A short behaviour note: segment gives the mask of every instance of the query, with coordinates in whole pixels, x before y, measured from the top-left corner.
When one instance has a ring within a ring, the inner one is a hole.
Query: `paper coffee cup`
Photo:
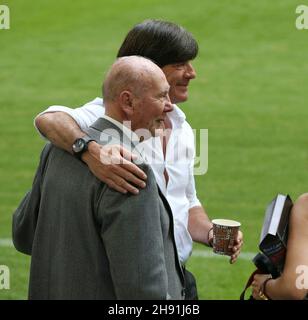
[[[213,227],[213,252],[217,254],[226,255],[231,256],[233,253],[232,248],[234,244],[241,223],[233,220],[221,219],[212,219]]]

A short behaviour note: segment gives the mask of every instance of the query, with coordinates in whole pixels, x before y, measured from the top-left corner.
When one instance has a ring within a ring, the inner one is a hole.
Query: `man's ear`
[[[131,115],[132,117],[134,111],[133,102],[133,95],[130,91],[126,90],[124,91],[122,91],[120,95],[120,99],[122,111],[126,114],[127,118],[131,118]]]

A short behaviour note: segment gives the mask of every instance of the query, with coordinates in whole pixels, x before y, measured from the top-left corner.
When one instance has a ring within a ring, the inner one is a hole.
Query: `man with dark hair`
[[[43,150],[40,163],[32,189],[23,200],[13,216],[13,239],[15,247],[22,252],[31,255],[31,266],[29,292],[29,299],[184,299],[184,277],[177,253],[173,231],[173,219],[171,209],[158,187],[152,170],[139,155],[140,166],[148,175],[147,187],[140,192],[138,196],[130,196],[114,191],[91,174],[87,166],[67,152],[49,144]],[[104,85],[111,92],[105,100],[105,114],[92,124],[88,131],[89,139],[95,139],[103,145],[110,143],[124,144],[127,149],[133,144],[138,154],[138,128],[147,129],[152,136],[161,126],[166,115],[173,108],[168,95],[169,85],[161,69],[151,61],[142,57],[131,56],[118,59],[113,65],[107,75]],[[130,128],[124,125],[128,120]],[[146,114],[140,117],[141,112]]]
[[[192,241],[196,241],[210,246],[213,238],[212,224],[196,195],[195,184],[193,172],[194,164],[194,136],[191,128],[186,120],[185,113],[174,104],[183,102],[187,100],[189,82],[195,78],[196,74],[191,62],[198,54],[198,46],[196,41],[190,33],[180,26],[173,23],[159,20],[146,20],[132,28],[126,37],[117,56],[138,55],[146,57],[154,61],[163,71],[170,86],[169,95],[174,107],[165,119],[163,131],[159,137],[145,141],[143,147],[147,158],[155,158],[151,165],[160,188],[166,197],[174,213],[175,231],[175,238],[180,259],[184,267],[192,251]],[[94,175],[119,192],[138,194],[140,188],[144,188],[146,184],[146,175],[130,161],[134,156],[121,146],[114,147],[103,147],[92,141],[88,144],[84,143],[79,153]],[[87,129],[102,112],[103,99],[97,98],[82,107],[74,110],[63,106],[52,106],[36,117],[35,123],[40,132],[56,145],[72,153],[72,146],[75,140],[83,137]],[[193,276],[186,269],[186,299],[197,299],[197,290]],[[239,232],[230,261],[235,262],[239,254],[242,243],[242,233]],[[184,150],[180,157],[174,157],[174,150]]]
[[[189,33],[182,27],[170,22],[158,20],[145,20],[145,21],[135,26],[127,35],[117,54],[118,57],[124,56],[135,55],[145,56],[153,61],[162,68],[167,65],[172,64],[181,63],[192,60],[198,55],[198,44],[191,34]]]

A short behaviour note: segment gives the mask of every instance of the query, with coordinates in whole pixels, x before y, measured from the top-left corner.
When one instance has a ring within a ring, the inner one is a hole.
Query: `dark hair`
[[[168,64],[180,63],[192,60],[198,55],[198,44],[191,34],[182,27],[170,22],[150,19],[136,25],[127,35],[118,52],[117,57],[136,55],[142,56],[150,59],[156,63],[159,67],[163,67]]]

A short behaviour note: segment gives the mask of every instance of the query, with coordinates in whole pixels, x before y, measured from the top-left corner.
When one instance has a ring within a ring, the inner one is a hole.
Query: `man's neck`
[[[105,114],[103,117],[107,120],[111,122],[115,125],[121,130],[125,133],[125,135],[129,137],[134,143],[138,143],[140,142],[140,138],[136,135],[136,133],[131,130],[131,127],[127,125],[128,124],[130,124],[129,120],[125,125],[125,121],[122,122],[116,119],[114,118],[116,117],[112,117],[106,113]]]

